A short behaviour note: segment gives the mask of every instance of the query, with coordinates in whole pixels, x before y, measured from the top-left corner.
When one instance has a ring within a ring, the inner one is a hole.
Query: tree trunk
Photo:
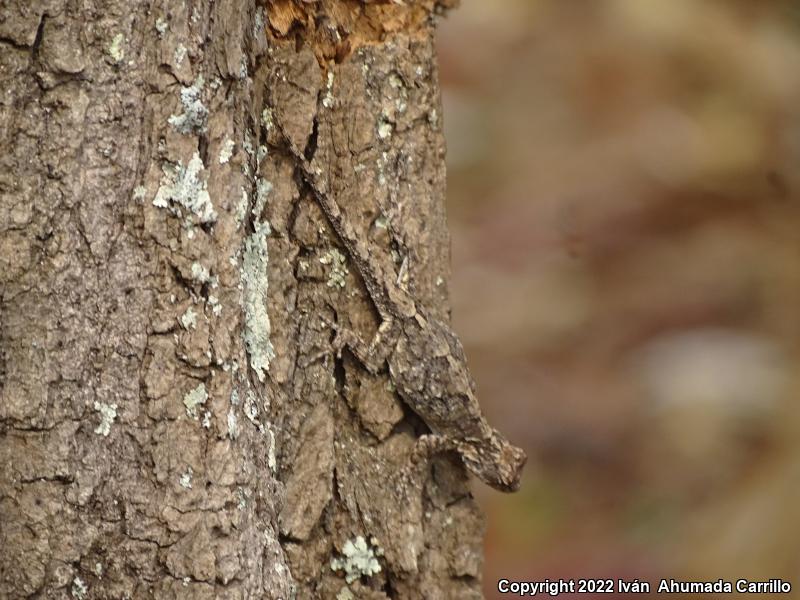
[[[76,2],[5,0],[0,11],[0,472],[0,598],[480,598],[482,518],[468,490],[464,469],[454,457],[441,456],[426,465],[419,485],[408,484],[409,451],[425,427],[396,396],[385,375],[371,376],[345,353],[341,359],[332,351],[330,322],[346,322],[368,339],[378,318],[355,268],[299,174],[297,151],[328,165],[327,179],[356,231],[370,244],[377,267],[405,280],[407,288],[437,316],[447,317],[448,242],[444,211],[444,147],[433,43],[433,16],[445,8],[441,1],[272,0],[261,7],[241,0],[138,3],[116,0]]]

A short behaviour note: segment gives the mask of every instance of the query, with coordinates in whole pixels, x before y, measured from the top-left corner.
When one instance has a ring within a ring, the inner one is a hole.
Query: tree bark
[[[298,173],[297,148],[329,165],[326,178],[352,224],[374,250],[376,268],[403,280],[415,297],[444,319],[447,315],[448,242],[444,210],[444,145],[432,23],[446,3],[429,0],[390,2],[273,0],[261,6],[240,0],[138,3],[116,0],[72,2],[6,0],[0,17],[0,598],[480,598],[482,517],[469,493],[464,469],[454,457],[440,456],[426,466],[419,485],[407,484],[409,453],[426,426],[395,396],[386,375],[371,377],[353,360],[332,353],[330,322],[346,323],[370,339],[378,319],[357,272]]]

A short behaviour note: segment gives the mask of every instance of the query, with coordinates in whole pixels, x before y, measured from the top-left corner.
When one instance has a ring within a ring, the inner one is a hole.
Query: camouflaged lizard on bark
[[[527,458],[523,450],[510,444],[499,432],[490,426],[483,415],[475,393],[475,384],[468,369],[462,345],[449,325],[433,317],[390,277],[380,276],[381,270],[373,265],[369,250],[359,238],[332,195],[326,192],[315,176],[310,163],[301,153],[292,150],[302,181],[310,190],[357,269],[379,314],[381,323],[373,340],[368,345],[352,332],[337,326],[334,347],[338,353],[346,346],[371,374],[376,374],[386,366],[397,393],[431,430],[433,434],[420,437],[415,454],[425,456],[438,452],[453,450],[457,452],[467,469],[488,485],[503,492],[518,490],[522,470]]]

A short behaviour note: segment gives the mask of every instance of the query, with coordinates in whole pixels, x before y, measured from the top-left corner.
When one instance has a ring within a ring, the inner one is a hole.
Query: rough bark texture
[[[417,486],[404,477],[410,449],[425,427],[398,399],[385,376],[370,377],[355,362],[332,354],[330,321],[346,322],[369,338],[376,325],[375,310],[319,208],[301,184],[289,147],[326,157],[332,186],[355,228],[373,243],[376,266],[407,278],[407,288],[442,318],[447,315],[448,242],[443,208],[444,150],[432,35],[435,2],[384,3],[271,1],[263,7],[243,1],[130,3],[117,0],[58,3],[8,0],[0,8],[0,493],[0,598],[479,598],[482,522],[459,462],[445,456],[434,460]]]

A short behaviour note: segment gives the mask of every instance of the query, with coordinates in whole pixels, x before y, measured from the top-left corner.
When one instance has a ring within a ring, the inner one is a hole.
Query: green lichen
[[[393,126],[385,117],[381,117],[378,122],[377,131],[379,137],[383,140],[390,138],[393,132]]]
[[[265,206],[269,194],[273,188],[272,183],[262,178],[258,178],[256,182],[256,201],[252,213],[256,219],[260,219],[262,213]]]
[[[181,315],[180,321],[183,328],[187,330],[196,328],[197,318],[197,314],[190,305],[182,316]]]
[[[347,586],[343,586],[338,593],[335,600],[355,600],[355,597]]]
[[[163,173],[160,186],[153,201],[153,206],[168,209],[177,216],[183,218],[182,208],[189,212],[186,216],[186,224],[191,227],[197,219],[201,223],[212,223],[216,221],[217,216],[209,195],[206,182],[201,176],[204,171],[204,165],[199,155],[196,151],[185,168],[180,161],[177,165],[166,163],[162,168]]]
[[[180,44],[176,47],[174,54],[174,61],[176,66],[180,66],[187,54],[187,49],[184,45]]]
[[[249,202],[249,197],[247,192],[244,187],[241,187],[241,196],[239,202],[237,203],[235,215],[237,227],[237,229],[242,225],[246,216]]]
[[[108,54],[112,59],[114,63],[118,63],[122,61],[125,54],[123,46],[125,39],[124,34],[119,33],[112,39],[111,43],[107,49]]]
[[[247,417],[254,425],[259,426],[260,424],[258,420],[258,409],[255,395],[252,390],[248,390],[244,407],[245,413]]]
[[[271,428],[267,425],[265,429],[267,435],[269,439],[269,447],[267,457],[267,463],[269,468],[271,472],[275,473],[277,468],[276,453],[276,441],[275,436]]]
[[[438,111],[434,108],[428,113],[428,121],[431,126],[435,129],[438,127],[439,119]]]
[[[179,484],[186,489],[192,489],[193,468],[188,467],[186,472],[182,474],[179,480]]]
[[[272,129],[274,125],[274,121],[272,112],[271,108],[267,107],[262,111],[261,118],[261,122],[264,127],[268,132]]]
[[[240,404],[240,398],[237,390],[234,389],[231,394],[230,401],[231,406],[230,407],[227,415],[228,435],[231,440],[238,438],[239,432],[238,420],[234,408]]]
[[[97,427],[95,428],[94,433],[106,437],[110,434],[111,427],[117,415],[117,405],[113,404],[109,405],[101,402],[95,402],[94,405],[95,410],[100,413],[101,420]]]
[[[346,277],[348,273],[346,266],[346,257],[338,250],[333,248],[319,258],[320,263],[330,267],[327,283],[328,287],[338,287],[343,289],[346,284]]]
[[[249,490],[241,487],[238,487],[236,491],[237,501],[237,506],[239,510],[244,510],[246,507],[248,498],[251,494]]]
[[[202,76],[198,76],[194,84],[190,86],[181,88],[180,97],[184,112],[179,115],[173,115],[168,118],[168,122],[179,132],[185,134],[205,132],[208,115],[208,109],[205,107],[200,98],[204,84],[204,80]]]
[[[208,395],[204,384],[200,383],[196,388],[185,394],[183,402],[186,408],[186,412],[188,416],[194,419],[198,419],[197,407],[204,404],[208,400]]]
[[[327,79],[326,94],[323,98],[322,103],[325,108],[332,108],[334,101],[332,90],[334,81],[334,75],[333,71],[329,71],[327,75]]]
[[[194,262],[191,266],[191,275],[193,280],[199,283],[204,284],[210,282],[212,278],[209,269],[200,263]]]
[[[244,139],[242,143],[242,147],[247,154],[252,157],[254,156],[254,151],[252,138],[252,134],[250,130],[247,130],[245,133]]]
[[[160,17],[155,20],[155,28],[158,34],[159,38],[162,38],[168,29],[168,22]]]
[[[260,222],[255,225],[255,232],[246,238],[241,271],[241,279],[244,287],[243,294],[243,302],[245,314],[244,340],[247,351],[250,358],[250,365],[260,381],[263,382],[271,360],[276,356],[270,339],[271,325],[267,311],[267,300],[268,284],[267,273],[268,263],[267,240],[270,230],[268,222]]]
[[[222,307],[217,297],[213,295],[209,295],[207,299],[207,304],[211,309],[214,316],[219,317],[222,311]]]
[[[343,570],[345,573],[345,581],[349,584],[363,576],[371,576],[380,572],[381,567],[376,558],[376,551],[369,547],[365,539],[361,536],[357,536],[354,540],[347,540],[342,549],[343,557],[332,559],[330,565],[332,570],[337,571]],[[382,553],[381,548],[376,548],[379,557]],[[370,541],[377,542],[374,538]]]
[[[252,31],[254,39],[258,39],[258,36],[264,28],[264,20],[265,16],[263,7],[259,6],[256,11],[254,22],[253,31]]]
[[[71,594],[74,599],[79,600],[86,600],[88,592],[88,587],[86,584],[80,577],[76,576],[73,581],[71,589]]]
[[[226,164],[232,156],[235,145],[234,141],[229,138],[224,142],[220,151],[219,158],[219,164]]]

